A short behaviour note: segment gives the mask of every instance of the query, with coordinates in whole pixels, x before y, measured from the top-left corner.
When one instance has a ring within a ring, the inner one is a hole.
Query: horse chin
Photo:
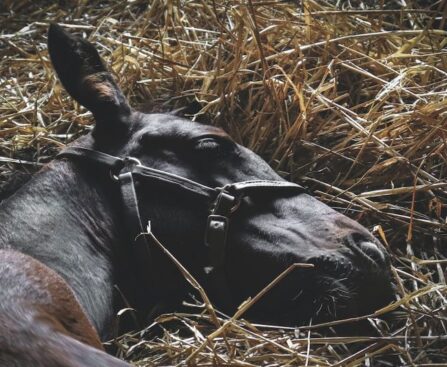
[[[326,266],[325,272],[318,276],[314,283],[317,293],[314,298],[320,306],[316,310],[314,318],[320,322],[370,315],[391,301],[393,293],[391,280],[388,273],[382,271],[378,268],[374,271],[366,272],[362,269],[349,263],[340,269],[340,264],[334,264],[330,272]]]
[[[288,326],[306,326],[346,319],[350,319],[371,314],[391,301],[393,292],[390,279],[386,272],[372,274],[363,272],[350,263],[336,263],[325,259],[320,261],[319,271],[310,276],[301,273],[295,278],[293,283],[280,284],[256,304],[248,316],[257,322]],[[358,332],[371,333],[370,325],[365,322],[349,322],[337,327],[337,330],[344,334],[352,334]],[[296,284],[295,288],[290,284]]]

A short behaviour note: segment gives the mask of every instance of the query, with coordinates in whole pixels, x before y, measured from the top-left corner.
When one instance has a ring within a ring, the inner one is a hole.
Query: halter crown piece
[[[57,159],[66,158],[78,161],[89,162],[108,169],[112,180],[120,184],[125,221],[134,244],[134,254],[139,264],[138,266],[140,275],[146,279],[151,276],[150,271],[152,259],[150,245],[147,241],[147,237],[139,234],[145,233],[139,210],[138,199],[135,188],[134,177],[144,181],[157,181],[175,187],[191,194],[200,196],[212,203],[209,209],[205,232],[204,241],[208,254],[209,263],[204,266],[205,273],[214,284],[220,295],[225,294],[224,303],[228,303],[231,293],[227,284],[224,268],[227,238],[231,214],[237,210],[243,203],[243,198],[259,192],[278,192],[296,194],[306,192],[302,186],[286,181],[254,180],[231,183],[221,187],[213,188],[174,174],[148,167],[141,164],[139,160],[133,157],[116,157],[99,151],[78,147],[67,147],[57,155]],[[153,227],[157,223],[151,223]]]

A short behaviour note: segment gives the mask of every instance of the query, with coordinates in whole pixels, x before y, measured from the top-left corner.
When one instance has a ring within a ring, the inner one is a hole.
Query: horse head
[[[86,159],[79,163],[80,168],[116,157],[121,163],[118,168],[105,164],[107,169],[91,170],[107,185],[114,187],[112,200],[125,201],[121,190],[123,173],[135,172],[130,190],[134,191],[138,214],[144,230],[150,221],[151,231],[177,259],[199,279],[219,307],[229,310],[262,289],[276,276],[294,263],[307,263],[315,265],[312,269],[298,269],[291,273],[253,308],[252,316],[259,320],[292,324],[298,324],[313,319],[331,319],[369,312],[391,300],[390,262],[385,249],[363,226],[319,201],[299,187],[287,184],[265,161],[252,151],[238,144],[220,128],[195,122],[169,114],[147,114],[132,109],[123,93],[90,42],[71,35],[58,26],[52,25],[49,32],[48,43],[51,60],[61,82],[70,95],[93,114],[96,124],[88,136],[74,143],[75,147],[103,154],[100,158]],[[137,266],[146,268],[148,279],[138,279],[138,286],[145,290],[150,283],[151,291],[144,293],[154,303],[183,293],[185,282],[166,256],[148,242],[151,255]],[[125,207],[115,216],[122,219],[114,225],[126,227],[128,211]],[[210,209],[217,222],[210,226]],[[221,205],[225,214],[216,213],[216,205]],[[213,230],[212,225],[223,226],[225,231]],[[128,235],[129,249],[135,237]],[[229,199],[225,205],[217,201]],[[111,180],[103,180],[110,173]],[[219,248],[214,249],[213,240]]]

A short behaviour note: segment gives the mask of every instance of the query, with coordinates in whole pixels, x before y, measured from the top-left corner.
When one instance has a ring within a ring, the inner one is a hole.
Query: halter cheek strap
[[[66,158],[90,162],[108,169],[112,178],[120,185],[125,222],[134,244],[133,249],[133,255],[136,259],[139,275],[153,282],[151,249],[145,235],[141,235],[145,230],[139,211],[138,198],[135,187],[134,178],[144,181],[156,181],[161,182],[167,186],[181,190],[197,196],[211,203],[206,225],[204,241],[208,254],[208,263],[204,267],[204,271],[217,290],[216,296],[221,298],[222,304],[231,303],[231,293],[225,276],[225,265],[227,237],[231,214],[237,210],[242,203],[243,197],[258,193],[288,193],[296,194],[306,192],[302,186],[286,181],[254,180],[233,183],[220,187],[213,188],[174,174],[144,166],[136,158],[130,157],[120,158],[98,151],[80,147],[68,147],[58,154],[56,158]]]

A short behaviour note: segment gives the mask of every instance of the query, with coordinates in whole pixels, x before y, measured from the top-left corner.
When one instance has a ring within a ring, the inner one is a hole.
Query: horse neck
[[[102,337],[108,336],[109,330],[107,330],[113,316],[113,285],[115,281],[112,272],[113,257],[117,255],[114,250],[118,247],[117,240],[121,236],[116,232],[118,227],[116,217],[117,211],[111,199],[106,196],[111,193],[102,187],[102,182],[94,177],[95,172],[84,171],[70,162],[54,161],[35,175],[33,179],[0,205],[0,248],[10,248],[32,256],[60,274],[72,288],[76,296]]]
[[[31,247],[35,247],[36,243],[30,243],[37,240],[56,241],[61,245],[61,237],[65,237],[63,233],[74,236],[73,240],[80,240],[80,237],[86,237],[81,245],[107,253],[111,250],[110,245],[117,236],[114,229],[115,217],[117,210],[108,196],[112,196],[111,191],[102,189],[102,181],[90,176],[94,173],[75,167],[73,163],[55,160],[34,176],[32,180],[20,188],[17,192],[0,204],[0,221],[2,225],[0,232],[0,244],[13,243],[25,240],[29,243]]]

